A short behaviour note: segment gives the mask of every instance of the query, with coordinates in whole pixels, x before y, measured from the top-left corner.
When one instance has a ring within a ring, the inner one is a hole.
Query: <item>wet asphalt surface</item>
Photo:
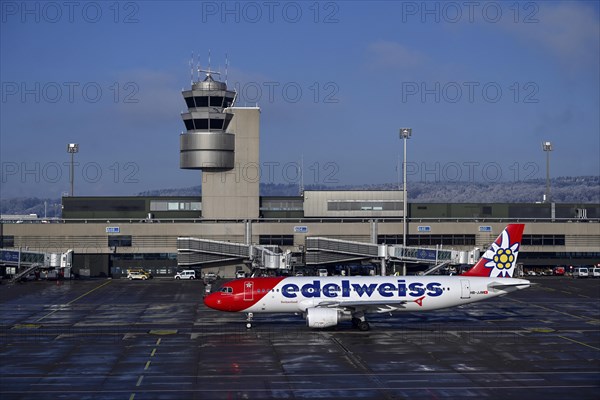
[[[451,309],[429,312],[370,316],[371,331],[359,333],[348,321],[331,330],[310,330],[299,315],[256,315],[252,330],[244,328],[245,314],[228,314],[208,309],[202,304],[203,283],[196,281],[152,280],[148,281],[98,280],[63,282],[30,282],[9,286],[4,281],[0,287],[0,399],[188,399],[337,398],[389,399],[492,398],[596,399],[600,397],[600,280],[542,277],[531,280],[539,285],[504,297]]]

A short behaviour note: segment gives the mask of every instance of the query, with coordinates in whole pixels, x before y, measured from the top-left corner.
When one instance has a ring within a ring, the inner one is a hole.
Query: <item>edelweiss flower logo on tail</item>
[[[518,256],[519,242],[517,241],[511,245],[511,241],[509,233],[506,230],[502,232],[501,239],[501,243],[494,242],[491,246],[483,255],[483,256],[487,261],[484,266],[492,269],[489,276],[494,277],[513,277],[514,265]]]

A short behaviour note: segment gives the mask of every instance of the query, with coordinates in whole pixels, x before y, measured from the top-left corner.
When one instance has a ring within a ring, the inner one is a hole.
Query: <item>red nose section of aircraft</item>
[[[257,303],[280,283],[286,277],[268,277],[264,278],[249,278],[239,279],[224,283],[219,291],[208,295],[204,299],[204,304],[210,308],[221,311],[237,312],[242,311],[252,306]]]

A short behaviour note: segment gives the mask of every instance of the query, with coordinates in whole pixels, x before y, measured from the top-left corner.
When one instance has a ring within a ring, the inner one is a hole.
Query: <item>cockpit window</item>
[[[222,287],[220,290],[220,292],[229,294],[233,293],[233,289],[230,287]]]

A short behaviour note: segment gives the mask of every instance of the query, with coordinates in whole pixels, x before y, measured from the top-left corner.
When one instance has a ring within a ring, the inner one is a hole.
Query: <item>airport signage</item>
[[[308,227],[306,226],[294,226],[294,233],[308,233]]]
[[[19,260],[19,251],[11,251],[5,250],[0,253],[0,258],[2,261],[9,262],[18,262]]]
[[[431,232],[431,226],[418,226],[418,232]]]
[[[120,227],[106,227],[106,233],[120,233]]]
[[[479,226],[479,232],[492,232],[492,227],[490,226]]]

